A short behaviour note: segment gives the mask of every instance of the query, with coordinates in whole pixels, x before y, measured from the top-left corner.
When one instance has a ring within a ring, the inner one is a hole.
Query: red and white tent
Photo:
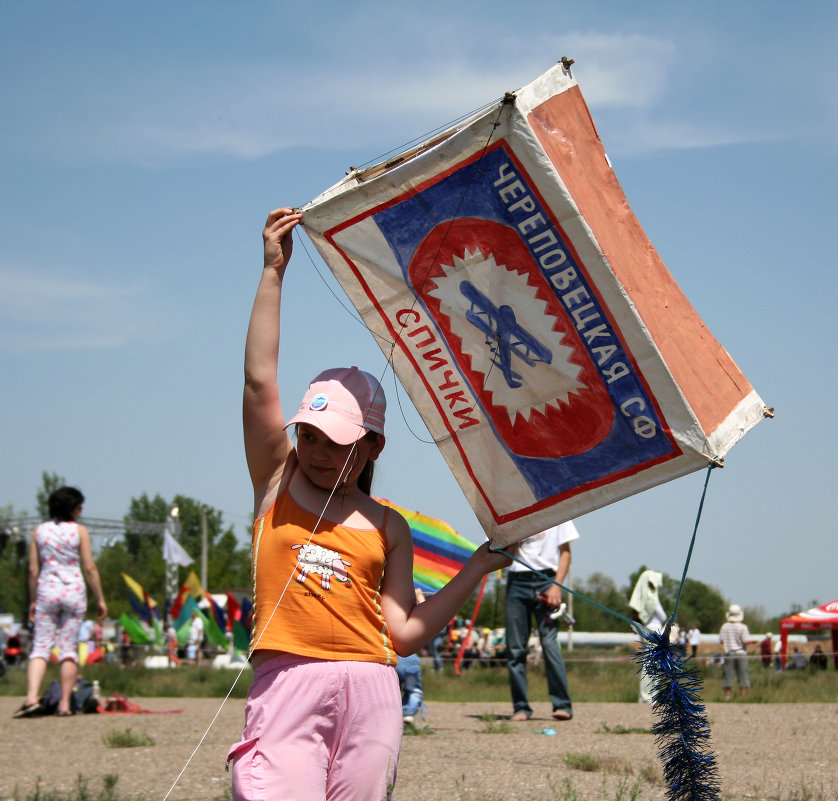
[[[804,612],[800,612],[782,620],[780,625],[783,669],[785,668],[788,648],[788,636],[791,631],[800,630],[832,630],[832,653],[834,664],[838,669],[838,600],[816,607]]]

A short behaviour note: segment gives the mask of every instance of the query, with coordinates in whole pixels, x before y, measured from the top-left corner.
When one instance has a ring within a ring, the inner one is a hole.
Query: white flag
[[[180,566],[186,567],[194,561],[180,544],[175,539],[167,529],[164,534],[164,560],[168,563],[173,562]]]

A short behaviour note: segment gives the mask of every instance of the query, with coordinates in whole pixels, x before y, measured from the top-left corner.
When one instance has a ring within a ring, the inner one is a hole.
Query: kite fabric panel
[[[464,538],[442,520],[403,508],[385,499],[377,498],[378,502],[399,512],[406,520],[410,529],[414,552],[414,562],[413,571],[414,585],[426,593],[433,593],[440,589],[452,579],[467,561],[477,546]]]
[[[493,544],[503,545],[721,460],[734,444],[770,411],[685,298],[636,219],[612,169],[570,67],[559,64],[532,83],[415,149],[367,170],[357,170],[302,208],[304,229],[389,358],[396,372]]]

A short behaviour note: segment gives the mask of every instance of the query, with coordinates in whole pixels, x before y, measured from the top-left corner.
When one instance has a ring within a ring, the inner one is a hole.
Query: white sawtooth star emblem
[[[579,379],[582,367],[569,361],[575,349],[561,343],[567,334],[554,329],[559,321],[547,311],[547,303],[536,296],[536,288],[528,284],[527,275],[497,264],[492,254],[485,258],[479,250],[466,250],[463,257],[453,256],[453,264],[440,264],[445,275],[432,278],[436,287],[426,292],[440,301],[441,314],[447,317],[451,332],[462,340],[461,349],[472,370],[483,375],[484,391],[494,405],[505,408],[513,425],[519,414],[529,421],[534,411],[546,412],[547,406],[561,411],[561,403],[569,403],[569,396],[586,387]],[[473,304],[461,291],[462,282],[468,282],[498,307],[507,306],[514,312],[516,321],[532,337],[552,353],[550,363],[538,360],[533,365],[513,354],[511,367],[520,379],[520,386],[510,386],[498,364],[496,356],[497,344],[465,317]]]

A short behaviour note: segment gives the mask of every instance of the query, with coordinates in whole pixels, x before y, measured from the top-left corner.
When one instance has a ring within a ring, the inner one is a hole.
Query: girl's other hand
[[[491,551],[489,542],[484,542],[474,553],[472,557],[478,560],[483,572],[487,573],[507,567],[512,563],[512,560],[504,554]],[[512,545],[504,546],[504,550],[513,555],[517,550],[517,543]]]

